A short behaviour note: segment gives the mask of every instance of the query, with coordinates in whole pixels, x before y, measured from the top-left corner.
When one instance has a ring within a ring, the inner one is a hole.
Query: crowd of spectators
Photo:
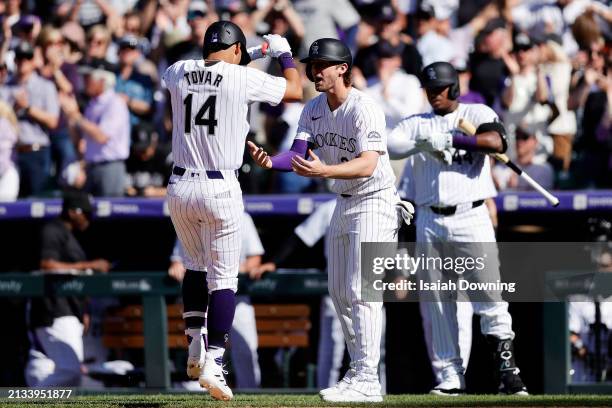
[[[337,37],[346,42],[354,53],[353,85],[367,92],[383,107],[389,130],[403,117],[430,109],[417,79],[423,66],[439,60],[452,62],[461,74],[461,102],[483,102],[497,110],[508,131],[510,156],[542,177],[547,186],[559,188],[612,188],[612,77],[610,43],[612,36],[612,8],[599,0],[123,0],[83,0],[65,1],[1,0],[0,11],[0,200],[8,201],[23,197],[57,195],[65,189],[83,189],[97,196],[163,196],[172,165],[171,148],[172,129],[170,105],[159,79],[165,68],[180,59],[200,58],[205,28],[218,19],[231,20],[243,29],[249,46],[261,44],[265,33],[280,34],[288,38],[296,57],[305,55],[311,42],[320,37]],[[249,136],[273,152],[285,149],[291,144],[303,102],[272,107],[260,104],[251,106]],[[240,170],[244,192],[251,193],[325,191],[326,185],[290,174],[262,173],[247,160]],[[494,172],[497,188],[527,188],[502,169]],[[252,64],[273,74],[279,68],[264,58]],[[306,100],[316,94],[301,67]]]

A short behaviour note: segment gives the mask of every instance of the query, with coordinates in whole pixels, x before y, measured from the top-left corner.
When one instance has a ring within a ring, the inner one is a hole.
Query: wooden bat
[[[555,207],[559,205],[559,199],[545,189],[512,161],[510,159],[506,154],[492,153],[491,155],[514,171],[514,172],[543,196],[546,198],[549,203]],[[475,135],[476,131],[476,127],[468,121],[460,117],[458,124],[458,128],[465,133],[469,135]]]

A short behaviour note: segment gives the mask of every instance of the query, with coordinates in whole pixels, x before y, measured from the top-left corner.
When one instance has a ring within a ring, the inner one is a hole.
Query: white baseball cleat
[[[326,395],[330,395],[334,393],[340,392],[347,388],[351,383],[352,378],[356,376],[355,370],[349,369],[346,373],[344,377],[334,385],[331,387],[326,388],[319,391],[319,394],[322,398]]]
[[[382,402],[383,398],[381,394],[366,394],[362,392],[355,389],[354,385],[349,384],[349,386],[346,386],[343,390],[329,393],[321,397],[324,402],[354,402],[358,403],[363,402]]]
[[[433,395],[450,396],[457,396],[465,394],[465,379],[463,375],[456,373],[452,373],[444,376],[444,380],[429,392]]]
[[[199,380],[201,387],[206,388],[212,397],[217,400],[228,401],[233,398],[233,394],[226,382],[224,376],[228,372],[224,370],[221,357],[215,360],[207,353],[205,360],[203,370]]]
[[[202,337],[205,333],[205,327],[200,330],[194,329],[188,329],[184,331],[187,336],[189,345],[188,350],[189,354],[187,362],[187,376],[191,379],[198,379],[201,373],[204,364],[205,352],[204,342]]]

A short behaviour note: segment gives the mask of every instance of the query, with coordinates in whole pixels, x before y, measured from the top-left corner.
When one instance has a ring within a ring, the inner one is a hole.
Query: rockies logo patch
[[[436,72],[433,68],[429,68],[427,71],[427,74],[430,80],[434,80],[437,79],[436,76]]]
[[[311,47],[311,53],[314,54],[318,54],[318,51],[319,47],[317,42],[314,42]]]
[[[372,132],[371,132],[367,135],[367,139],[381,139],[381,135],[378,132],[374,131]]]
[[[218,42],[218,33],[213,33],[211,38],[211,42]]]

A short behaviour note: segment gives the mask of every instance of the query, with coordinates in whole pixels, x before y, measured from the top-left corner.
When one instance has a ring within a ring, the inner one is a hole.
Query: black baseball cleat
[[[519,375],[519,369],[518,368],[506,371],[501,373],[500,380],[499,394],[523,396],[528,396],[529,394],[526,387],[523,382]]]

